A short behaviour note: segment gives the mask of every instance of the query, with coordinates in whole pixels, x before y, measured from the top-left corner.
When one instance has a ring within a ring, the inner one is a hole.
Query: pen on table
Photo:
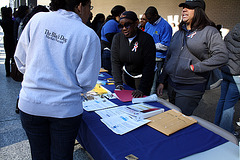
[[[127,108],[134,111],[139,112],[138,110],[128,107]]]

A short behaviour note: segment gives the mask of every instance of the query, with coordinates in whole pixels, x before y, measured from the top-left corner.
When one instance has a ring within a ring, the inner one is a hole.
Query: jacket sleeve
[[[25,73],[26,61],[26,55],[30,41],[30,25],[26,25],[26,26],[22,33],[18,42],[14,56],[15,62],[17,66],[19,71],[24,74]]]
[[[154,77],[155,62],[156,52],[155,44],[153,38],[150,36],[146,37],[141,37],[145,39],[146,39],[145,43],[143,47],[143,51],[144,59],[142,76],[140,84],[138,88],[141,91],[146,95],[149,95],[152,85]]]
[[[218,31],[208,32],[207,35],[208,42],[207,43],[208,47],[208,51],[210,55],[210,58],[204,60],[195,64],[194,65],[194,72],[205,72],[210,71],[216,68],[218,68],[224,65],[228,62],[228,52],[225,44],[221,36]]]
[[[120,60],[120,38],[119,34],[116,34],[113,39],[112,45],[111,48],[111,56],[112,74],[115,82],[115,86],[119,85],[123,85],[122,76],[122,70],[123,64]]]
[[[101,65],[101,50],[100,41],[96,34],[92,32],[90,40],[88,44],[83,51],[82,56],[82,58],[76,71],[76,75],[79,85],[83,90],[83,93],[87,92],[91,90],[95,87],[99,73]]]
[[[156,43],[155,44],[157,50],[162,51],[167,51],[168,47],[169,47],[172,36],[172,29],[170,25],[166,24],[164,28],[162,28],[161,36],[160,34],[159,37],[160,42]]]
[[[168,77],[168,75],[165,69],[165,67],[168,61],[169,58],[170,60],[171,54],[168,49],[166,56],[162,70],[162,71],[159,77],[158,82],[163,84],[164,83],[167,81]]]
[[[110,44],[112,44],[112,42],[113,38],[116,33],[108,33],[105,35]]]

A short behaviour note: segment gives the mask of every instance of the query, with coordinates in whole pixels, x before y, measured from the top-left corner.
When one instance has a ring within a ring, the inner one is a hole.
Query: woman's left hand
[[[139,90],[135,90],[132,92],[132,96],[135,98],[142,97],[143,96],[143,92]]]

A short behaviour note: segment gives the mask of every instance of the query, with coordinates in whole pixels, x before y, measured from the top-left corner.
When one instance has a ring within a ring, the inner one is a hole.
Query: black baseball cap
[[[120,20],[125,18],[128,19],[129,19],[135,22],[136,21],[138,20],[136,13],[132,11],[126,11],[122,13],[120,17]]]
[[[193,9],[199,7],[203,9],[205,12],[205,8],[206,6],[204,0],[186,0],[186,2],[185,3],[181,3],[180,2],[179,7],[189,6],[188,7]]]

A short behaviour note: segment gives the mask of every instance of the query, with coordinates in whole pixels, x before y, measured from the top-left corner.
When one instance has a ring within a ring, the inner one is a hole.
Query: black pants
[[[12,58],[13,60],[13,57],[15,49],[14,43],[12,41],[8,41],[7,38],[4,37],[4,48],[6,56],[5,63],[6,76],[7,74],[9,77],[10,73],[10,62]]]
[[[102,67],[107,70],[108,70],[108,72],[111,76],[112,74],[111,59],[111,51],[109,50],[103,50],[102,55]]]
[[[23,127],[28,137],[31,149],[32,160],[73,160],[73,154],[75,139],[76,139],[79,127],[82,120],[82,115],[74,117],[66,118],[58,118],[46,117],[30,115],[21,111],[20,112],[20,116]]]
[[[180,90],[174,89],[169,83],[168,86],[168,91],[169,101],[173,104],[174,104],[182,110],[182,113],[188,116],[192,115],[193,112],[197,107],[200,101],[201,100],[204,93],[204,92],[189,90]]]

